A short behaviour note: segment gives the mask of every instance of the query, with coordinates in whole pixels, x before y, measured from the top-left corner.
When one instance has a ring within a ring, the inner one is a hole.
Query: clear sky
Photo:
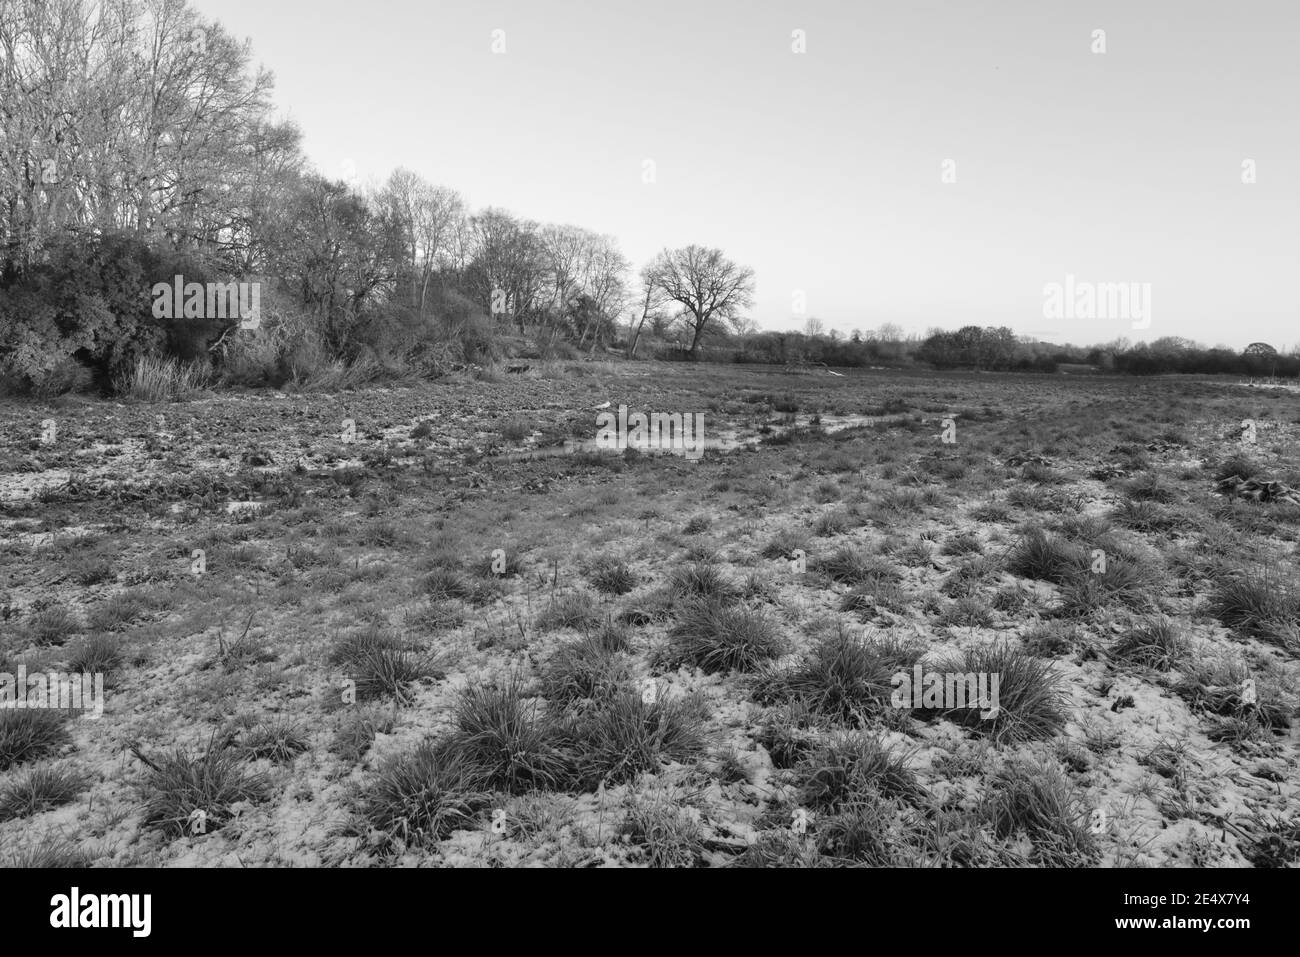
[[[764,329],[795,328],[811,313],[842,332],[894,322],[911,332],[989,323],[1075,343],[1179,336],[1237,347],[1262,339],[1280,348],[1300,341],[1300,3],[1295,0],[798,0],[194,0],[197,9],[253,43],[256,59],[277,75],[276,103],[302,127],[306,152],[321,171],[339,177],[350,160],[362,179],[380,181],[399,164],[461,191],[473,207],[499,206],[538,221],[567,222],[615,235],[638,267],[660,248],[695,243],[717,246],[756,271],[758,300],[751,314]],[[1044,287],[1069,275],[1083,283],[1150,283],[1150,323],[1139,331],[1128,318],[1044,319]],[[806,53],[792,52],[794,30],[804,30]],[[1242,183],[1244,161],[1254,161],[1256,183]],[[1094,30],[1105,30],[1105,53],[1094,53]],[[953,160],[956,182],[942,182],[944,160]],[[492,52],[495,30],[504,31],[505,53]],[[806,297],[806,315],[793,312],[796,291]],[[654,162],[654,183],[643,182],[647,159]]]

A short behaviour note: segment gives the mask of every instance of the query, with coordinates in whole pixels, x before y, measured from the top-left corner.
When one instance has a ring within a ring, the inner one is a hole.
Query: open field
[[[803,375],[740,366],[568,363],[393,389],[334,394],[228,393],[168,405],[80,400],[0,404],[0,672],[105,674],[103,717],[39,710],[0,710],[0,864],[729,866],[776,865],[1284,866],[1300,860],[1297,706],[1300,702],[1300,504],[1216,495],[1216,482],[1234,475],[1300,485],[1300,395],[1206,380],[869,372]],[[707,446],[702,458],[589,450],[602,406],[703,415]],[[917,667],[1001,676],[998,709],[894,706],[892,677]]]

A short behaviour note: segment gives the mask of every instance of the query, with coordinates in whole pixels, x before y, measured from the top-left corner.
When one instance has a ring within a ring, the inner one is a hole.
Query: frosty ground
[[[103,718],[40,709],[0,710],[0,865],[969,866],[1284,866],[1300,856],[1296,728],[1300,600],[1295,553],[1300,506],[1216,495],[1216,482],[1233,474],[1300,485],[1300,396],[1207,379],[852,372],[840,377],[736,365],[537,363],[521,376],[488,369],[409,387],[337,393],[220,392],[166,405],[77,399],[0,403],[0,672],[104,673]],[[602,408],[703,416],[705,451],[700,459],[592,449]],[[1000,711],[895,708],[890,677],[916,666],[1001,675]]]

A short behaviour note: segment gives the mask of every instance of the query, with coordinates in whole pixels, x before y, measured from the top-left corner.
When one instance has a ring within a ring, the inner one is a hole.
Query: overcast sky
[[[276,103],[302,128],[306,153],[324,173],[340,177],[350,160],[362,180],[380,181],[399,164],[461,191],[473,207],[501,206],[529,219],[571,223],[615,235],[638,267],[664,245],[713,244],[756,271],[758,296],[752,315],[764,329],[798,328],[809,313],[845,333],[893,321],[908,331],[989,323],[1073,343],[1177,336],[1238,347],[1259,339],[1280,347],[1300,341],[1296,277],[1300,272],[1300,4],[1293,0],[999,0],[995,3],[905,0],[582,0],[196,0],[196,8],[252,42],[257,60],[277,75]],[[1150,283],[1150,317],[1044,318],[1044,287],[1071,274],[1077,283]],[[795,30],[804,30],[806,53],[793,52]],[[1093,53],[1095,30],[1104,30],[1105,53]],[[1243,184],[1243,163],[1250,160],[1257,182]],[[505,53],[492,52],[497,30],[504,31]],[[946,159],[956,182],[942,182]]]

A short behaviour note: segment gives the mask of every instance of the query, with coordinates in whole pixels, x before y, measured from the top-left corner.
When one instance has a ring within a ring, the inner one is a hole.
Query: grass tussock
[[[707,673],[737,671],[752,672],[768,661],[784,653],[787,643],[779,636],[775,622],[760,608],[753,608],[743,605],[725,605],[717,601],[697,600],[687,604],[678,614],[677,621],[670,632],[667,656],[669,667],[692,665]]]
[[[1098,851],[1095,838],[1091,831],[1091,811],[1080,793],[1059,768],[1052,764],[1022,760],[1011,762],[996,773],[986,807],[987,816],[996,836],[1003,839],[1026,838],[1032,846],[1030,862],[1047,867],[1081,867],[1095,863]]]
[[[854,733],[842,736],[805,758],[795,770],[801,805],[812,809],[834,810],[877,795],[916,804],[926,799],[926,793],[907,764],[906,755],[868,735]]]
[[[774,667],[760,674],[752,692],[756,701],[767,705],[797,703],[812,714],[833,722],[862,725],[867,717],[878,713],[889,704],[893,688],[892,676],[900,672],[909,672],[923,653],[919,645],[893,637],[868,638],[842,629],[820,642],[805,659],[792,667]]]
[[[75,798],[87,787],[89,780],[87,775],[71,766],[47,765],[30,769],[12,776],[0,785],[0,823],[37,814],[67,804]]]
[[[145,796],[143,824],[173,838],[189,834],[209,833],[222,827],[233,818],[232,806],[244,802],[254,802],[266,799],[270,793],[270,781],[264,774],[248,770],[245,757],[235,750],[219,747],[214,738],[203,753],[192,755],[179,748],[170,754],[148,757],[135,745],[131,750],[147,768],[142,788]]]
[[[0,771],[6,771],[16,766],[52,755],[71,741],[66,722],[66,715],[58,711],[43,709],[23,709],[1,708],[0,713]]]
[[[943,716],[988,737],[997,745],[1049,738],[1061,732],[1067,718],[1060,674],[1051,663],[1020,650],[1007,641],[994,644],[977,646],[927,667],[926,671],[964,678],[969,689],[969,676],[987,675],[987,686],[991,694],[995,675],[997,680],[997,701],[990,717],[985,718],[979,706],[941,710]]]
[[[358,804],[358,815],[364,827],[404,846],[425,846],[447,839],[455,830],[473,828],[477,819],[490,804],[490,797],[477,788],[481,770],[468,761],[465,752],[447,747],[445,743],[425,741],[409,752],[388,758],[381,765],[374,781],[362,792]]]
[[[594,782],[623,783],[645,772],[655,772],[669,762],[684,763],[697,761],[705,750],[707,742],[700,702],[694,699],[657,696],[651,701],[646,694],[629,690],[615,695],[581,720],[577,733],[585,780],[589,786]]]

